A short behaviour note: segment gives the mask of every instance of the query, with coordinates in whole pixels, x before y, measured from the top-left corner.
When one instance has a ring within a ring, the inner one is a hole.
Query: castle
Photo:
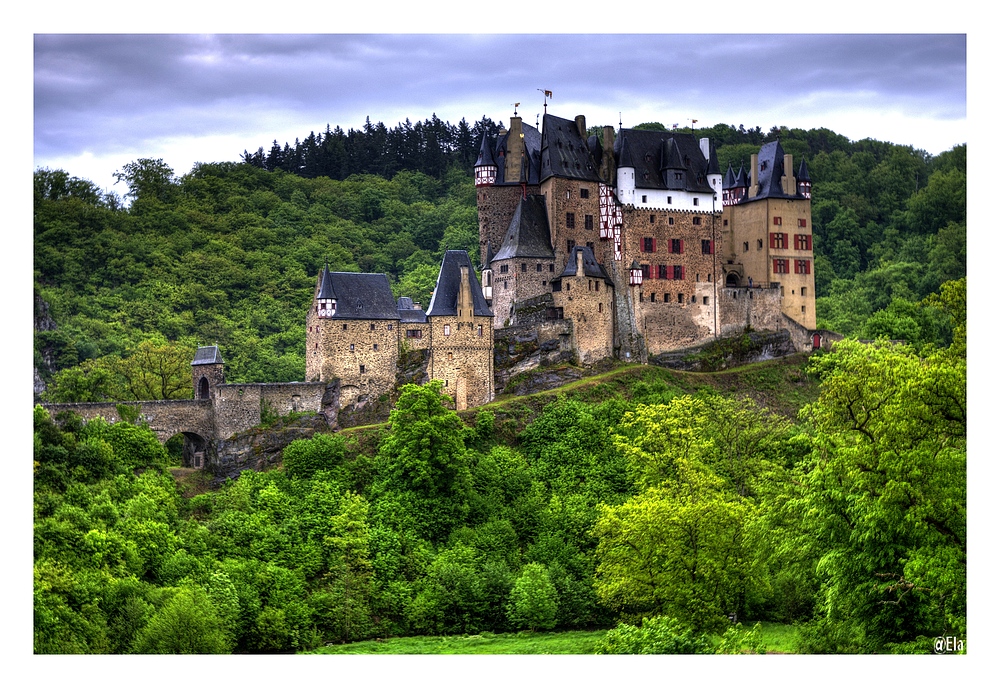
[[[586,366],[608,358],[655,363],[662,356],[748,330],[786,332],[797,350],[828,346],[831,333],[816,330],[811,211],[811,181],[804,161],[796,168],[777,140],[763,145],[746,168],[722,173],[712,141],[682,133],[604,127],[601,136],[589,135],[583,115],[570,120],[544,114],[540,131],[514,115],[495,141],[484,136],[474,168],[480,235],[481,281],[467,251],[446,250],[427,311],[407,297],[394,299],[387,275],[320,271],[306,321],[306,374],[304,382],[226,384],[219,347],[200,347],[192,364],[193,400],[138,402],[138,411],[162,439],[184,432],[186,465],[200,466],[213,441],[259,424],[264,412],[319,411],[333,425],[346,407],[357,409],[390,398],[401,382],[439,379],[459,410],[486,404],[512,375],[551,360],[573,360]],[[116,419],[119,411],[114,403],[47,405],[50,409],[71,408],[85,417]],[[514,356],[531,342],[551,358],[514,361]]]
[[[746,330],[790,331],[797,348],[816,347],[810,180],[804,159],[793,174],[793,161],[777,141],[765,144],[751,159],[750,169],[721,171],[713,142],[682,133],[604,127],[601,136],[589,135],[583,115],[570,121],[545,113],[540,131],[514,115],[495,141],[484,136],[474,168],[480,234],[481,282],[466,251],[446,251],[427,313],[406,297],[395,302],[385,275],[321,272],[307,320],[307,381],[341,380],[341,405],[376,397],[395,388],[398,357],[403,350],[424,350],[427,378],[441,379],[459,409],[484,404],[495,396],[493,337],[512,330],[557,325],[575,360],[585,365],[609,358],[647,362],[662,354]]]

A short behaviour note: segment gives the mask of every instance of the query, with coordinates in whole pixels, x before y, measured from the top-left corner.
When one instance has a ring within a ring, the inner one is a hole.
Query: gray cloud
[[[34,43],[34,112],[36,161],[95,152],[140,150],[166,138],[239,135],[254,149],[296,126],[301,137],[326,125],[360,128],[366,116],[391,126],[407,117],[417,121],[434,114],[449,121],[506,118],[512,102],[521,100],[526,119],[541,109],[540,87],[554,91],[550,112],[572,117],[559,106],[572,103],[607,118],[653,108],[679,112],[709,111],[729,124],[797,126],[795,110],[781,104],[798,102],[802,114],[822,108],[856,106],[859,119],[870,106],[912,117],[964,120],[966,95],[966,41],[964,35],[694,35],[623,34],[437,35],[36,35]],[[776,111],[789,121],[767,121]],[[237,159],[239,148],[224,159]]]

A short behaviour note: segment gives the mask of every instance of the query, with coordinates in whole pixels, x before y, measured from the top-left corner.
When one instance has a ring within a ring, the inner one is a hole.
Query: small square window
[[[364,374],[366,372],[366,368],[364,364],[361,364],[360,367],[360,374]]]
[[[354,344],[350,344],[349,350],[352,352],[355,350],[355,346]]]
[[[585,188],[581,188],[580,191],[580,198],[583,199],[589,198],[589,189]]]
[[[373,331],[375,330],[375,325],[374,323],[370,323],[370,330]]]
[[[378,343],[373,343],[373,351],[378,351]]]

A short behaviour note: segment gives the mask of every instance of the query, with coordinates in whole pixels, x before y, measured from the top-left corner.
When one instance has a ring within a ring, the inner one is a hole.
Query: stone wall
[[[709,211],[699,212],[665,209],[627,208],[623,215],[623,265],[630,266],[633,259],[646,269],[642,286],[629,287],[637,327],[643,336],[649,355],[689,345],[715,335],[715,285],[721,271],[716,243],[721,217]]]
[[[493,398],[492,342],[493,318],[486,316],[467,316],[460,318],[456,316],[437,316],[429,318],[431,322],[429,378],[444,380],[446,393],[454,398],[458,410],[487,403]]]
[[[558,275],[566,267],[571,246],[590,246],[599,262],[604,262],[605,258],[602,254],[602,243],[599,238],[600,220],[600,195],[598,182],[551,177],[541,184],[541,191],[546,197],[546,208],[549,224],[552,244],[555,254],[555,271]],[[568,226],[571,214],[573,227]]]
[[[613,355],[614,323],[614,288],[603,280],[582,275],[561,278],[561,290],[552,294],[554,308],[561,309],[562,317],[575,323],[573,343],[576,358],[580,364],[590,365]]]
[[[533,258],[513,258],[494,262],[494,276],[493,297],[491,307],[494,313],[494,328],[523,324],[520,304],[534,298],[538,297],[551,291],[551,280],[563,270],[555,261]]]
[[[342,387],[342,401],[343,405],[375,399],[393,391],[399,350],[399,320],[366,320],[320,319],[311,311],[307,321],[307,381],[312,382],[340,379]]]
[[[776,288],[760,288],[755,285],[752,289],[747,287],[724,287],[720,289],[719,300],[719,310],[720,336],[725,337],[749,329],[759,331],[779,331],[787,328],[787,321],[781,311],[781,297],[780,290]]]

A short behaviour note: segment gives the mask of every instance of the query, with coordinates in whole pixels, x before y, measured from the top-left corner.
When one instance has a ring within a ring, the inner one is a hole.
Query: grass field
[[[307,654],[352,654],[434,655],[449,654],[488,655],[530,655],[593,654],[597,643],[606,635],[604,630],[592,631],[540,632],[526,632],[500,634],[486,633],[462,636],[424,636],[365,641],[340,645],[331,645],[312,651]],[[762,634],[768,654],[795,654],[796,631],[792,625],[776,623],[761,622]]]

